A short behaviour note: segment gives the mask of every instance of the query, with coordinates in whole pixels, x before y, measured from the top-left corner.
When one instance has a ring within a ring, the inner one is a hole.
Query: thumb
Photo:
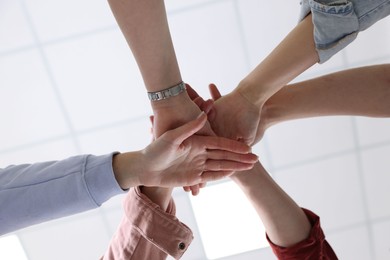
[[[189,137],[193,135],[201,129],[202,129],[205,124],[207,121],[207,117],[205,113],[201,112],[196,119],[193,120],[175,129],[168,131],[165,135],[164,133],[165,138],[163,139],[166,139],[171,142],[179,145],[185,140]]]
[[[210,85],[209,83],[209,91],[213,100],[215,101],[222,97],[221,93],[220,92],[215,84],[211,83]]]
[[[192,100],[196,99],[196,98],[200,97],[198,93],[188,84],[186,82],[186,87],[187,93],[191,99]]]

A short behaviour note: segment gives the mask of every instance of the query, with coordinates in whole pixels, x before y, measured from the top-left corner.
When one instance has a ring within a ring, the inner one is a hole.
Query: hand
[[[187,84],[187,92],[189,96],[192,100],[202,111],[206,113],[210,122],[212,122],[215,118],[216,110],[215,112],[214,101],[218,100],[221,96],[220,92],[214,84],[210,84],[209,87],[211,95],[214,99],[204,100],[191,86]],[[267,126],[263,123],[267,121],[265,115],[260,121],[256,135],[255,142],[260,141],[267,127]],[[185,191],[189,192],[190,190],[194,195],[194,186],[190,187],[183,187]],[[202,188],[206,185],[203,183],[196,188]],[[229,177],[240,176],[234,173],[234,174]],[[267,110],[268,109],[263,109],[262,112]]]
[[[178,95],[169,99],[155,102],[152,102],[152,106],[154,115],[154,136],[159,137],[167,131],[178,127],[183,125],[188,122],[195,119],[201,111],[199,107],[190,99],[189,95],[185,92]],[[196,134],[203,135],[210,135],[214,136],[215,134],[211,128],[210,124],[207,121],[204,126]]]
[[[269,127],[270,126],[268,118],[268,103],[265,103],[261,111],[260,121],[259,121],[254,141],[252,145],[252,146],[260,141],[264,135],[265,132]],[[216,110],[213,103],[209,100],[205,101],[200,97],[199,96],[200,100],[198,102],[198,106],[208,115],[208,119],[211,123],[215,118],[216,112]],[[222,97],[218,89],[215,84],[210,84],[209,86],[209,90],[214,101],[216,101]]]
[[[222,97],[218,90],[214,84],[210,84],[210,93],[215,102],[214,105],[214,112],[213,118],[210,118],[210,122],[213,130],[215,131],[217,135],[244,142],[249,145],[253,145],[257,139],[257,136],[262,135],[261,130],[258,134],[258,131],[260,120],[261,109],[252,104],[237,91],[234,91]]]
[[[152,102],[152,106],[154,113],[154,126],[153,128],[154,136],[157,137],[164,133],[168,130],[178,127],[194,119],[200,113],[200,109],[193,101],[189,93],[185,92],[186,93],[181,94],[170,99],[156,102]],[[202,135],[208,135],[215,136],[215,134],[212,130],[209,122],[206,122],[204,127],[197,132],[197,134]],[[205,183],[201,183],[186,188],[186,190],[191,190],[193,195],[197,195],[200,188],[205,186]],[[190,91],[192,90],[187,83],[185,87],[189,87]]]
[[[206,183],[200,183],[191,186],[187,186],[183,187],[186,192],[187,192],[191,191],[194,196],[198,195],[200,191],[200,188],[202,188],[206,186]],[[156,193],[154,189],[157,189],[157,191],[171,190],[172,193],[172,188],[152,187],[144,187],[144,190],[147,191],[147,192],[152,190],[153,192],[152,197],[156,198],[158,197],[154,194]],[[155,136],[153,135],[154,129],[154,117],[152,114],[149,118],[152,126],[151,131],[151,133],[153,137],[152,141],[155,141]],[[203,99],[198,96],[199,98],[197,103],[202,102],[203,107],[206,111],[209,107],[211,106],[208,106],[206,107],[205,101],[204,103]],[[190,86],[186,84],[187,86],[188,87],[193,91],[191,87]],[[194,100],[192,97],[191,99],[194,101]],[[200,107],[199,104],[198,107]],[[160,196],[160,195],[161,194],[157,195]]]
[[[205,136],[193,135],[197,132],[205,125],[207,119],[206,114],[202,113],[198,118],[178,128],[168,131],[147,147],[142,152],[142,158],[138,165],[142,165],[141,173],[139,177],[141,184],[147,186],[173,187],[178,186],[189,186],[216,180],[229,176],[235,171],[239,171],[251,169],[257,160],[257,156],[250,153],[250,147],[242,143],[224,138],[212,136]]]
[[[186,87],[188,95],[191,99],[201,110],[207,114],[208,118],[208,120],[213,119],[214,119],[215,114],[214,101],[213,99],[204,100],[189,84],[186,84]],[[222,97],[221,96],[217,88],[214,85],[215,89],[216,96]]]
[[[212,117],[213,116],[213,112],[215,112],[215,109],[213,109],[213,105],[214,103],[212,99],[209,99],[205,101],[189,84],[186,84],[186,87],[188,95],[195,104],[205,113],[206,113],[208,118]],[[191,191],[194,196],[199,194],[200,188],[204,188],[205,187],[207,183],[199,183],[201,184],[190,186],[192,187],[186,186],[182,188],[187,192]]]

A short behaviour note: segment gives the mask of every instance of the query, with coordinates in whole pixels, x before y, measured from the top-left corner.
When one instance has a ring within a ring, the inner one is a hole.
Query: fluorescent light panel
[[[28,259],[18,237],[15,235],[7,235],[9,236],[0,237],[0,259],[4,259],[23,260],[28,260]]]
[[[205,251],[208,259],[216,259],[269,246],[265,236],[265,230],[261,221],[256,212],[237,185],[230,181],[202,189],[199,195],[195,197],[191,196],[191,201]]]

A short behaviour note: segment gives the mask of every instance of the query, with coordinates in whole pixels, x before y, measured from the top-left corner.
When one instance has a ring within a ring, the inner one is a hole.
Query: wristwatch
[[[148,96],[151,101],[157,101],[167,99],[171,97],[176,96],[185,91],[186,89],[185,83],[184,82],[180,82],[180,83],[171,87],[160,91],[154,92],[148,92]]]

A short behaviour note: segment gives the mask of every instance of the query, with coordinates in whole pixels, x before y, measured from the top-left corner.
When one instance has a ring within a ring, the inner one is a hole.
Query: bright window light
[[[205,251],[208,259],[215,259],[228,256],[269,246],[265,236],[265,230],[263,225],[255,210],[245,196],[238,186],[231,181],[204,188],[197,197],[191,196],[191,201]]]
[[[4,259],[23,260],[28,260],[24,250],[17,236],[15,235],[7,235],[9,236],[0,237],[0,259]]]

